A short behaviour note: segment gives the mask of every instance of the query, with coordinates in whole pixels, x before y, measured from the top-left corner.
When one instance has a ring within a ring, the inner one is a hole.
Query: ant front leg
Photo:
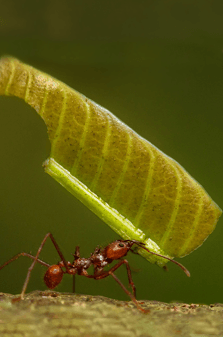
[[[129,264],[129,262],[125,259],[119,262],[108,271],[104,271],[99,274],[99,278],[98,278],[98,274],[96,274],[97,279],[99,279],[106,277],[113,274],[121,265],[125,264],[127,270],[128,280],[133,292],[134,298],[136,298],[136,288],[132,279],[131,270]],[[127,289],[123,286],[124,291],[126,292]],[[127,294],[131,297],[129,294],[129,293],[132,294],[128,291],[127,290]]]
[[[83,275],[89,278],[93,278],[97,280],[102,279],[111,275],[115,280],[121,287],[124,291],[131,299],[134,303],[138,309],[144,313],[149,313],[150,311],[151,310],[146,310],[141,307],[136,299],[136,289],[134,283],[132,279],[131,272],[128,261],[126,260],[122,260],[119,262],[109,270],[107,271],[103,271],[97,272],[93,275]],[[130,291],[129,292],[123,284],[114,273],[121,265],[123,265],[124,264],[126,265],[129,283],[131,286],[133,291],[133,295]]]

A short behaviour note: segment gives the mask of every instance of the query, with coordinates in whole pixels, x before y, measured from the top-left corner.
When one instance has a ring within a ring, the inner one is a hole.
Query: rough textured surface
[[[136,336],[141,337],[147,337],[198,336],[223,336],[223,304],[206,305],[175,303],[170,304],[152,301],[141,302],[143,307],[151,310],[150,314],[144,314],[138,311],[134,306],[132,302],[122,302],[98,296],[97,297],[84,295],[64,294],[49,291],[43,292],[36,291],[27,295],[23,301],[12,303],[12,299],[17,296],[0,293],[0,337],[17,336],[23,336],[28,337],[45,336],[54,337],[58,336],[111,337],[119,336],[132,337]]]

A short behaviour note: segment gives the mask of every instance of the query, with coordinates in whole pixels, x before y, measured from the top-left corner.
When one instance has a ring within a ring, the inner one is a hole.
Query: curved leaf
[[[212,200],[202,187],[175,161],[167,156],[146,140],[141,137],[107,110],[87,98],[59,81],[15,59],[6,57],[0,60],[0,94],[20,97],[36,110],[46,124],[51,144],[51,153],[50,158],[45,164],[46,171],[50,174],[115,230],[120,235],[125,239],[132,238],[145,242],[150,250],[170,256],[184,256],[200,246],[207,237],[213,230],[221,213],[220,209]],[[161,265],[167,262],[141,251],[146,258]]]

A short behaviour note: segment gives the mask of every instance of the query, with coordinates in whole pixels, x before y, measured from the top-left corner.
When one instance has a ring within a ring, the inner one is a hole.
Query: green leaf
[[[123,238],[128,239],[136,239],[146,243],[147,248],[154,252],[159,253],[172,257],[181,257],[188,254],[201,245],[206,238],[214,229],[221,212],[220,208],[215,204],[200,184],[195,181],[177,162],[167,156],[146,140],[141,137],[107,110],[61,82],[15,59],[6,57],[0,60],[0,95],[16,96],[23,99],[36,110],[46,124],[51,144],[51,152],[50,157],[44,165],[47,172],[95,213]],[[151,261],[162,265],[167,262],[142,250],[141,254]]]

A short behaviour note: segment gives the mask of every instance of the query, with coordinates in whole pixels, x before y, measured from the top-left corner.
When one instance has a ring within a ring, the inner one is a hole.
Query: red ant
[[[0,270],[21,256],[26,256],[34,260],[33,261],[28,271],[20,296],[17,300],[24,299],[24,295],[30,278],[31,273],[36,263],[37,262],[47,267],[47,270],[44,277],[44,282],[49,289],[53,289],[61,283],[64,274],[76,275],[76,274],[97,280],[99,280],[111,275],[135,304],[137,308],[143,312],[150,312],[142,308],[136,300],[136,289],[132,279],[130,267],[128,261],[122,258],[126,256],[129,251],[138,254],[136,251],[132,250],[132,246],[136,245],[150,253],[171,261],[176,264],[185,272],[187,276],[190,276],[189,271],[182,265],[178,262],[170,258],[153,252],[146,248],[144,243],[136,240],[117,240],[111,243],[103,249],[96,247],[94,251],[89,258],[81,258],[80,256],[79,247],[77,246],[74,255],[73,253],[74,259],[73,263],[66,261],[59,247],[52,234],[48,232],[45,236],[37,252],[36,256],[23,252],[18,254],[0,266]],[[40,252],[49,236],[61,259],[59,263],[54,265],[50,265],[39,259]],[[114,273],[119,267],[125,263],[126,266],[129,283],[132,289],[133,294],[129,291],[126,288]],[[104,268],[115,260],[120,260],[109,270],[105,272]],[[94,269],[93,275],[88,274],[87,269],[93,265]]]

